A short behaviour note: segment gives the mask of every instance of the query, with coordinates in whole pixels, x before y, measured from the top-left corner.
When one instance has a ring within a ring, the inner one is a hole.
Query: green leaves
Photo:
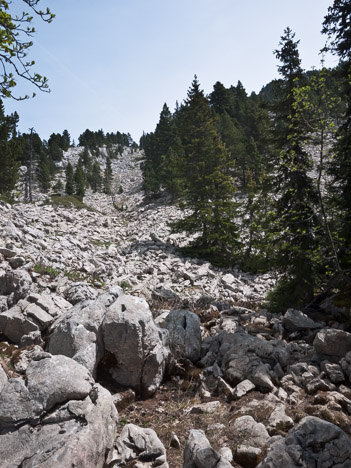
[[[28,11],[23,11],[21,15],[13,14],[10,10],[11,2],[0,0],[0,62],[4,71],[0,83],[0,96],[19,100],[28,99],[30,95],[18,96],[13,95],[13,91],[16,86],[18,78],[27,81],[42,91],[50,92],[46,77],[38,73],[32,72],[32,68],[35,64],[35,60],[26,61],[27,54],[34,43],[28,39],[36,33],[35,27],[31,24],[34,18]],[[36,9],[41,0],[23,0],[27,7],[31,10],[44,21],[49,23],[53,20],[54,16],[48,8],[44,11]]]

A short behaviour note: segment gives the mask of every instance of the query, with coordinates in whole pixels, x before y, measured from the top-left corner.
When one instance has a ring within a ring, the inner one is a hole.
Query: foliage
[[[106,133],[106,136],[103,130],[93,131],[87,129],[78,137],[79,146],[84,146],[91,150],[103,147],[105,145],[111,149],[111,145],[118,145],[119,150],[125,146],[130,147],[134,145],[133,139],[129,133],[125,134],[118,131],[115,133]]]
[[[66,169],[65,173],[66,177],[65,191],[67,195],[73,195],[74,193],[74,176],[73,167],[71,163],[68,163]]]
[[[349,270],[351,266],[351,150],[351,3],[345,0],[334,0],[333,5],[329,8],[323,24],[323,32],[328,35],[330,42],[329,47],[331,51],[339,56],[339,76],[342,83],[342,92],[345,105],[345,109],[343,117],[343,121],[337,132],[334,147],[334,156],[330,166],[330,172],[333,178],[334,185],[335,203],[339,212],[341,226],[340,235],[340,247],[341,263],[343,267]]]
[[[42,264],[44,263],[39,263],[34,265],[33,270],[36,273],[43,275],[47,275],[52,279],[56,278],[56,275],[57,277],[59,273],[58,270],[50,266],[46,265]]]
[[[85,209],[89,211],[93,211],[93,209],[89,206],[84,203],[78,198],[74,196],[70,195],[52,195],[48,201],[46,203],[55,206],[60,206],[68,208],[83,209]]]
[[[193,243],[194,251],[201,252],[207,259],[211,257],[212,261],[230,263],[239,245],[238,234],[238,229],[234,222],[236,211],[236,205],[233,200],[235,189],[231,174],[234,164],[218,135],[212,113],[207,100],[195,76],[181,111],[180,134],[183,152],[180,171],[181,175],[181,206],[191,212],[172,226],[175,231],[185,231],[189,233],[199,235]]]
[[[103,185],[103,189],[104,193],[109,195],[111,192],[111,185],[113,172],[112,169],[111,161],[110,157],[107,157],[106,162],[106,164],[104,172]]]
[[[283,276],[278,287],[278,291],[288,289],[295,302],[307,301],[313,297],[315,279],[315,267],[314,254],[317,247],[315,234],[319,227],[318,220],[315,214],[315,208],[318,200],[316,190],[312,179],[309,174],[311,167],[311,159],[306,150],[307,134],[306,125],[296,105],[296,94],[295,90],[299,88],[302,75],[298,50],[298,42],[294,42],[294,34],[288,27],[282,36],[279,49],[275,53],[281,64],[278,68],[283,78],[282,82],[281,99],[275,104],[276,114],[276,122],[275,129],[277,136],[276,140],[281,149],[277,162],[275,178],[276,186],[272,232],[277,249],[275,261]]]
[[[85,189],[86,181],[84,172],[83,167],[83,162],[81,158],[80,157],[74,173],[75,191],[75,193],[78,197],[83,198],[85,194]]]
[[[39,4],[40,0],[23,0],[27,9],[18,15],[13,12],[12,1],[0,0],[0,60],[3,72],[0,81],[0,96],[8,98],[13,98],[19,100],[28,98],[28,95],[17,97],[14,96],[13,89],[16,85],[19,78],[27,81],[42,91],[49,92],[47,78],[31,70],[35,63],[33,60],[28,60],[27,56],[33,44],[30,38],[34,36],[36,31],[33,25],[33,12],[44,21],[49,23],[53,20],[54,16],[48,8],[44,11],[39,9]]]
[[[9,195],[14,188],[18,177],[18,169],[17,152],[19,144],[13,137],[14,130],[17,120],[16,115],[9,116],[5,116],[3,103],[0,98],[0,174],[0,195]]]
[[[50,188],[50,183],[51,179],[49,167],[49,163],[47,155],[43,152],[42,151],[39,158],[39,162],[37,171],[37,175],[38,179],[41,189],[44,193],[48,192]]]
[[[95,192],[99,191],[102,183],[101,169],[99,164],[98,161],[95,161],[92,167],[92,172],[90,182],[92,190]]]

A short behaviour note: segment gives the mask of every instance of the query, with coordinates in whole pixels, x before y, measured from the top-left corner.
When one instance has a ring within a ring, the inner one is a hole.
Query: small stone
[[[220,401],[211,401],[213,402],[209,402],[201,404],[195,405],[191,408],[190,413],[191,414],[210,414],[216,412],[221,406],[221,405]]]
[[[222,447],[218,452],[218,453],[222,459],[224,459],[229,462],[231,463],[233,460],[233,455],[232,450],[228,447]]]
[[[170,443],[170,447],[177,449],[180,449],[181,447],[181,445],[178,436],[174,433],[173,432],[172,437]]]
[[[238,384],[233,391],[233,398],[235,399],[239,399],[241,398],[251,391],[255,389],[255,386],[250,380],[246,379]]]

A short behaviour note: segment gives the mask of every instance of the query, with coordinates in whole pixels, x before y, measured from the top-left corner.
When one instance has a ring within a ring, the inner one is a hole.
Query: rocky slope
[[[87,208],[77,209],[49,203],[43,196],[33,204],[0,205],[0,331],[2,335],[0,377],[0,450],[3,467],[50,467],[54,466],[101,467],[133,466],[140,467],[275,467],[285,462],[287,467],[351,467],[350,417],[351,413],[351,334],[329,314],[313,319],[291,308],[282,316],[272,316],[261,308],[266,293],[274,284],[274,275],[252,275],[241,272],[238,268],[220,269],[202,261],[182,257],[176,249],[188,239],[170,233],[168,222],[179,218],[180,212],[165,199],[146,204],[141,190],[140,153],[126,149],[121,157],[113,161],[115,197],[90,193],[84,199]],[[80,149],[74,148],[65,154],[63,164],[77,161]]]

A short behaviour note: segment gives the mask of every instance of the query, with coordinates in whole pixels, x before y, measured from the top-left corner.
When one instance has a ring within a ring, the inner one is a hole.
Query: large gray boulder
[[[108,461],[111,468],[114,467],[124,466],[131,462],[141,462],[136,466],[143,466],[163,468],[168,468],[168,464],[166,460],[166,451],[164,446],[153,429],[139,427],[133,424],[127,424],[123,429],[116,443],[116,447]],[[143,465],[144,461],[148,465]]]
[[[97,367],[104,353],[104,348],[102,338],[101,326],[106,312],[106,306],[117,297],[110,295],[103,295],[97,300],[79,302],[65,314],[58,319],[51,327],[52,332],[49,338],[47,348],[50,353],[55,355],[60,354],[70,357],[84,366],[89,370],[95,378]]]
[[[234,453],[234,460],[242,466],[247,468],[256,466],[261,459],[264,448],[268,443],[270,439],[270,437],[264,425],[255,421],[252,416],[243,416],[236,419],[232,425],[233,436],[238,440],[238,444]]]
[[[102,326],[105,354],[112,357],[116,365],[110,367],[108,371],[115,382],[123,386],[132,388],[145,398],[153,395],[161,383],[170,357],[170,350],[168,344],[168,331],[159,328],[154,322],[149,308],[145,300],[137,297],[122,295],[107,310]]]
[[[110,393],[94,382],[87,370],[71,359],[64,356],[49,356],[43,353],[46,357],[37,361],[30,362],[26,370],[25,380],[21,377],[9,380],[0,395],[0,452],[1,466],[8,468],[17,466],[51,468],[55,466],[67,467],[71,466],[93,468],[104,466],[106,458],[113,445],[117,423],[117,413]]]
[[[266,456],[257,468],[280,468],[283,466],[291,468],[304,467],[328,467],[349,468],[351,457],[351,441],[347,435],[339,428],[335,425],[315,417],[310,416],[301,420],[299,424],[289,431],[288,435],[284,438],[276,438],[269,449]]]
[[[7,375],[3,368],[1,364],[0,365],[0,393],[1,393],[6,384],[8,379],[7,376]]]
[[[201,430],[191,430],[187,439],[184,452],[184,459],[183,468],[229,468],[233,467],[226,457],[212,449],[210,444],[203,431]]]
[[[199,318],[195,313],[188,310],[173,310],[168,315],[161,326],[169,331],[171,349],[175,357],[185,357],[194,363],[200,359],[201,343],[201,337],[200,322]]]
[[[8,302],[10,306],[16,304],[20,299],[24,299],[29,292],[32,284],[32,280],[29,274],[26,270],[8,270],[0,269],[0,295],[8,296]]]
[[[318,356],[319,355],[331,356],[340,357],[344,357],[347,353],[351,351],[351,333],[342,330],[334,329],[327,328],[319,331],[316,336],[314,340],[313,345]]]
[[[93,300],[97,298],[97,291],[93,288],[87,283],[81,282],[70,284],[64,292],[65,299],[74,305],[80,302],[87,300]]]
[[[64,356],[50,356],[37,361],[32,361],[26,369],[26,381],[22,377],[10,379],[6,383],[0,396],[0,425],[17,425],[28,419],[35,420],[41,416],[56,405],[74,399],[83,399],[88,395],[92,388],[93,381],[87,370],[71,359]]]
[[[326,325],[322,323],[315,322],[302,312],[298,310],[289,308],[283,318],[283,324],[286,330],[290,332],[310,330],[321,328]]]
[[[22,344],[24,337],[28,337],[26,344],[32,342],[29,338],[31,334],[39,334],[47,329],[54,321],[56,317],[64,313],[72,305],[63,299],[56,296],[32,294],[27,297],[26,300],[20,299],[16,305],[0,314],[0,332],[4,334],[11,341],[16,344]]]
[[[16,344],[20,344],[22,338],[32,332],[37,332],[40,328],[44,329],[46,325],[53,321],[53,318],[36,306],[24,300],[20,300],[17,304],[8,310],[0,314],[0,332],[4,335],[11,341]]]

